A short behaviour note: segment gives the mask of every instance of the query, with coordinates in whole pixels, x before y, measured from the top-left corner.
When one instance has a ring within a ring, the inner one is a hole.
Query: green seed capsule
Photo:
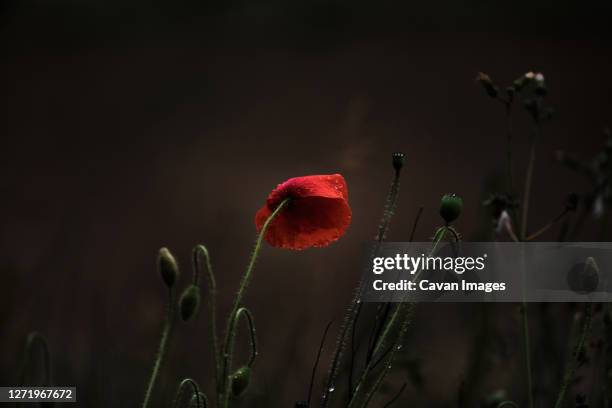
[[[235,396],[239,396],[245,391],[249,384],[250,378],[250,371],[251,373],[250,367],[244,366],[235,371],[231,378],[232,384],[232,394]]]
[[[172,288],[177,280],[179,272],[178,266],[176,260],[168,249],[164,247],[159,250],[158,261],[158,268],[162,279],[168,288]]]
[[[454,194],[446,194],[441,198],[440,214],[447,224],[449,224],[457,219],[461,213],[463,205],[463,201],[462,198]]]
[[[199,308],[200,300],[200,291],[198,286],[191,285],[185,289],[180,298],[179,304],[180,314],[183,321],[187,321],[194,316],[197,312]]]
[[[405,161],[405,157],[404,153],[398,152],[392,154],[392,163],[394,168],[396,172],[399,172],[403,166]]]

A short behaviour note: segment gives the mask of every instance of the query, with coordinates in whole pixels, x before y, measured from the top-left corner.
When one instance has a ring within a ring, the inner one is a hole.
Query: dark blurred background
[[[488,98],[473,78],[483,70],[504,86],[530,69],[544,72],[550,91],[547,102],[557,110],[554,120],[546,126],[538,148],[530,226],[534,230],[563,208],[566,193],[588,191],[589,183],[553,160],[557,148],[588,159],[603,147],[603,127],[611,122],[612,92],[610,33],[611,3],[536,1],[417,2],[325,0],[291,1],[10,1],[0,4],[1,209],[0,385],[16,384],[24,337],[33,329],[46,335],[53,354],[55,384],[78,386],[79,407],[130,407],[141,402],[160,334],[166,293],[154,267],[158,247],[169,246],[182,264],[182,284],[188,283],[190,250],[198,242],[209,247],[219,284],[219,323],[223,323],[255,239],[254,215],[274,185],[292,176],[339,172],[347,178],[354,217],[346,236],[327,248],[293,252],[264,247],[246,302],[255,315],[261,350],[245,406],[287,407],[306,396],[312,363],[324,325],[334,317],[333,338],[360,274],[361,244],[374,236],[392,174],[390,153],[403,150],[407,157],[398,209],[388,239],[407,240],[418,207],[425,206],[416,239],[427,240],[439,222],[437,207],[442,194],[452,191],[465,197],[465,211],[457,226],[467,239],[483,239],[478,233],[490,221],[481,205],[487,186],[504,173],[504,108]],[[424,383],[410,382],[403,400],[421,406],[453,406],[465,372],[481,305],[445,305],[420,306],[408,340],[405,358],[418,360]],[[161,376],[155,406],[166,406],[180,377],[192,376],[209,392],[213,390],[207,314],[204,309],[195,322],[178,325]],[[519,401],[523,396],[518,314],[511,304],[498,319],[504,351],[488,367],[481,395],[503,388]],[[515,144],[517,179],[522,181],[529,141],[529,118],[518,106],[515,113]],[[400,384],[407,375],[398,368],[390,382]],[[322,375],[328,364],[332,340],[323,355]],[[382,401],[393,395],[393,386],[383,390]]]

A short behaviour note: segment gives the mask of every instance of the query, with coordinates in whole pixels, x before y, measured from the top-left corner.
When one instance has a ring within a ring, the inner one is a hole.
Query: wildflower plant
[[[341,238],[351,224],[352,215],[346,180],[339,174],[293,177],[274,188],[254,217],[257,238],[221,334],[217,322],[217,284],[207,246],[195,245],[191,256],[192,281],[178,293],[179,264],[169,249],[160,248],[157,259],[158,274],[167,290],[166,315],[157,352],[144,394],[142,408],[154,406],[156,385],[178,314],[182,322],[190,325],[204,304],[208,307],[208,321],[213,359],[214,396],[208,397],[194,379],[185,378],[178,382],[172,407],[230,408],[249,391],[258,357],[258,342],[254,316],[244,303],[244,297],[253,278],[258,257],[265,243],[277,249],[300,250],[325,247]],[[496,240],[506,237],[515,242],[535,241],[581,208],[584,215],[570,228],[562,229],[561,240],[572,237],[587,214],[608,215],[612,196],[612,137],[609,130],[603,151],[590,161],[581,161],[561,152],[557,154],[558,160],[569,168],[588,176],[593,189],[581,195],[570,193],[564,203],[559,203],[559,212],[548,222],[536,229],[530,229],[528,215],[535,169],[537,148],[544,124],[554,116],[545,101],[548,90],[544,75],[538,72],[526,72],[503,89],[483,72],[476,77],[487,97],[501,104],[506,116],[506,184],[504,190],[493,192],[483,204],[490,209],[494,221],[491,229]],[[327,323],[316,353],[309,384],[303,388],[306,399],[296,398],[296,408],[319,407],[370,408],[401,352],[418,305],[413,302],[382,302],[366,305],[360,301],[364,288],[359,281],[339,330],[321,392],[317,393],[317,376],[323,355],[323,349],[335,320]],[[562,408],[566,404],[568,392],[576,380],[577,369],[586,361],[586,349],[597,318],[595,305],[587,303],[576,321],[576,338],[554,399],[554,408]],[[524,358],[525,404],[517,398],[510,398],[503,390],[481,398],[484,407],[538,407],[535,392],[530,332],[530,315],[525,301],[519,306]],[[387,236],[398,206],[403,168],[407,166],[407,157],[399,151],[391,156],[391,183],[371,248],[371,257],[377,256]],[[444,194],[436,205],[441,225],[433,230],[429,255],[435,254],[445,239],[454,247],[462,238],[456,224],[463,211],[465,200],[458,194]],[[512,119],[514,107],[519,99],[531,123],[530,144],[524,182],[519,186],[515,178]],[[27,338],[19,384],[27,383],[28,370],[37,346],[42,354],[45,386],[52,384],[50,349],[44,336],[34,333]],[[250,354],[246,361],[235,362],[238,323],[247,327]],[[598,277],[599,267],[593,257],[585,260],[583,270],[577,270],[576,280],[582,285],[585,276],[592,280]],[[612,358],[610,353],[601,360],[605,371],[604,402],[612,397]],[[608,349],[612,343],[612,311],[607,305],[601,314],[601,326]],[[475,384],[465,384],[458,390],[460,407],[478,406],[472,395]],[[396,388],[384,407],[390,406],[399,400],[407,387],[406,382]],[[413,242],[424,207],[420,206],[411,232],[406,241]],[[579,396],[577,406],[586,407],[586,397]],[[486,341],[482,339],[478,349],[483,349]]]

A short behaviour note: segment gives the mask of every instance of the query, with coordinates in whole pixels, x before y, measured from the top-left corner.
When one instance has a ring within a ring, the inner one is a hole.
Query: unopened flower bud
[[[543,96],[547,94],[547,90],[544,76],[542,73],[538,73],[534,75],[535,87],[535,94]]]
[[[200,290],[198,286],[192,284],[185,289],[180,298],[179,304],[180,314],[183,321],[187,321],[191,318],[198,312],[200,301]]]
[[[235,396],[239,396],[245,391],[249,384],[251,371],[249,366],[244,366],[233,372],[235,373],[231,376],[231,380],[232,394]]]
[[[486,92],[491,98],[495,98],[498,96],[499,90],[497,86],[493,83],[491,79],[487,74],[480,72],[477,75],[476,80],[481,83]]]
[[[159,250],[158,261],[158,268],[162,279],[168,288],[172,288],[177,280],[179,272],[178,266],[176,260],[168,249],[164,247]]]
[[[404,153],[398,152],[392,154],[392,163],[394,168],[396,172],[399,172],[403,166],[405,161],[405,157]]]
[[[454,194],[446,194],[441,198],[440,214],[447,224],[449,224],[458,218],[461,213],[463,205],[463,201],[462,198]]]
[[[579,294],[586,294],[594,292],[599,287],[599,268],[594,258],[589,256],[585,261],[575,264],[568,273],[567,278],[567,284],[571,290]]]

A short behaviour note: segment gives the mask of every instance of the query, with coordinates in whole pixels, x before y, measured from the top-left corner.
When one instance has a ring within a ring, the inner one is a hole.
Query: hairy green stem
[[[534,132],[531,143],[526,176],[523,196],[521,224],[521,239],[525,241],[527,234],[528,215],[532,182],[536,158],[536,148],[539,135],[539,125],[537,122],[534,126]]]
[[[235,327],[236,326],[241,316],[245,317],[249,334],[250,339],[251,351],[247,366],[252,367],[253,364],[258,354],[256,334],[253,317],[249,310],[244,307],[238,308],[234,322]],[[234,347],[233,341],[232,343],[228,355],[233,355]],[[228,373],[232,371],[231,366],[227,366]],[[233,328],[235,333],[236,327]]]
[[[404,337],[410,324],[415,307],[415,303],[410,303],[405,306],[405,315],[395,341],[392,346],[385,360],[384,364],[374,384],[367,393],[361,408],[367,408],[372,399],[382,384],[384,379],[391,368],[391,364],[395,357],[396,352],[401,348]]]
[[[530,196],[536,157],[536,148],[539,135],[539,122],[536,120],[534,127],[531,143],[524,188],[522,209],[521,214],[521,229],[520,231],[521,241],[526,241],[527,235],[528,214],[530,201]],[[525,357],[527,388],[529,408],[534,408],[533,389],[530,340],[528,319],[527,304],[523,299],[521,307],[521,313],[523,338]]]
[[[205,395],[201,393],[197,384],[193,379],[187,378],[180,382],[174,401],[173,408],[178,408],[183,394],[184,389],[189,385],[192,389],[192,398],[190,398],[189,406],[193,406],[192,402],[196,402],[195,403],[196,408],[208,408],[208,402]]]
[[[168,288],[168,298],[167,313],[157,355],[155,361],[147,387],[143,403],[142,404],[142,408],[148,408],[152,394],[167,347],[167,343],[171,332],[174,319],[174,293],[172,288]]]
[[[578,340],[573,352],[572,358],[566,370],[555,404],[555,408],[561,408],[563,405],[565,395],[569,386],[573,380],[575,372],[578,366],[580,354],[581,351],[585,345],[590,332],[593,316],[593,304],[589,303],[585,307],[585,314],[583,324],[579,335]]]
[[[505,108],[507,127],[507,143],[506,150],[508,186],[511,194],[514,194],[514,181],[513,174],[512,151],[512,111],[511,113],[512,103],[509,101],[505,103]]]
[[[209,288],[208,287],[210,313],[211,317],[210,323],[215,367],[215,377],[216,387],[219,388],[221,381],[221,365],[219,353],[218,335],[217,328],[216,303],[216,280],[214,275],[208,250],[204,245],[197,245],[194,249],[193,253],[194,271],[194,284],[197,284],[199,279],[200,263],[201,255],[204,259],[204,263],[207,273]]]
[[[350,333],[351,349],[350,364],[349,369],[348,382],[349,400],[352,396],[353,369],[355,354],[354,342],[357,321],[363,304],[359,301],[362,291],[362,282],[359,282],[345,318],[333,355],[325,388],[322,397],[322,408],[326,408],[329,404],[331,399],[331,393],[334,388],[334,383],[337,377],[347,340]],[[393,180],[387,196],[382,218],[379,227],[372,253],[373,257],[379,250],[382,242],[387,234],[392,217],[394,213],[399,193],[401,169],[396,167]],[[382,308],[380,304],[375,315],[378,320]]]
[[[532,373],[531,360],[531,355],[530,340],[528,319],[527,314],[527,303],[523,300],[521,307],[522,333],[523,331],[523,342],[525,357],[527,388],[529,408],[534,408],[533,389]]]
[[[378,355],[381,350],[383,350],[391,333],[397,322],[403,314],[405,306],[410,308],[410,311],[415,305],[412,303],[407,304],[401,303],[396,306],[394,311],[377,342],[374,347],[373,356]],[[354,390],[351,400],[349,401],[348,408],[354,407],[357,402],[360,392],[364,383],[374,366],[373,361],[370,361],[363,370]],[[430,257],[436,250],[438,245],[446,235],[448,231],[448,226],[442,226],[435,233],[431,251],[429,252]],[[416,280],[421,273],[417,273],[413,279]]]
[[[231,380],[229,379],[232,356],[233,345],[235,338],[235,325],[241,303],[251,279],[258,255],[261,249],[263,240],[270,224],[275,217],[289,204],[290,199],[286,199],[281,202],[264,223],[257,237],[255,247],[253,251],[245,273],[242,278],[240,286],[233,304],[232,310],[230,312],[226,329],[223,353],[221,357],[223,361],[222,367],[221,396],[220,401],[222,401],[221,406],[225,408],[229,407],[229,401],[231,390]]]

